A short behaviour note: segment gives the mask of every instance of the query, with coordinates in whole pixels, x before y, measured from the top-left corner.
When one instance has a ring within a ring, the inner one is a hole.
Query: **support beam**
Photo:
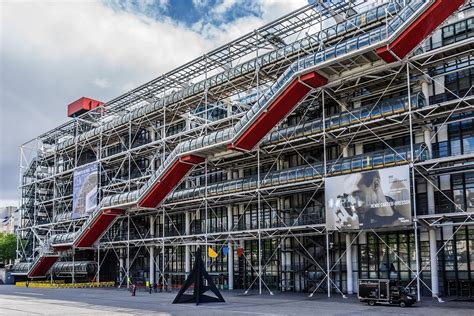
[[[342,150],[343,158],[345,158],[349,157],[348,147],[349,146],[346,145],[342,146]]]
[[[421,80],[421,89],[427,105],[428,103],[429,105],[429,84],[427,80],[423,78]]]
[[[188,276],[191,271],[191,256],[190,247],[189,245],[185,245],[185,272]],[[186,211],[185,214],[185,232],[186,236],[189,236],[190,234],[190,219],[191,215],[189,211]]]
[[[411,96],[410,71],[410,65],[408,62],[406,65],[406,74],[408,97],[409,119],[409,125],[410,147],[410,155],[411,159],[410,163],[411,171],[412,187],[413,193],[416,187],[415,177],[414,156],[415,158],[414,145],[413,115],[412,109]],[[421,300],[420,277],[419,249],[419,245],[418,236],[419,232],[418,227],[417,211],[417,207],[415,199],[415,195],[413,194],[413,206],[414,226],[415,247],[416,269],[417,300],[418,302]]]
[[[150,287],[151,285],[152,287],[155,282],[155,263],[154,246],[150,246],[149,249],[149,277]],[[152,214],[149,219],[150,219],[150,237],[154,239],[155,233],[155,222],[154,217]]]
[[[330,249],[329,242],[329,234],[327,230],[326,232],[326,261],[327,267],[326,271],[327,275],[327,297],[330,298],[331,296],[331,280],[330,275],[331,271],[330,262],[330,254],[329,247]]]
[[[131,284],[130,271],[130,223],[131,225],[130,218],[130,214],[128,214],[127,219],[127,248],[126,267],[127,286],[127,288],[129,288]]]
[[[347,233],[345,237],[346,237],[346,261],[347,281],[347,293],[349,294],[353,294],[353,277],[352,256],[352,241],[351,234]]]
[[[120,270],[119,277],[120,277],[119,284],[121,285],[123,283],[124,275],[124,250],[125,249],[121,248],[119,250],[119,272]]]
[[[230,241],[228,244],[228,255],[227,259],[228,263],[228,288],[229,290],[233,290],[234,286],[234,252],[233,245]],[[228,227],[228,231],[231,231],[233,226],[233,221],[232,206],[228,204],[227,209]]]
[[[435,205],[434,188],[433,184],[428,181],[427,182],[427,200],[428,214],[435,214]],[[432,152],[431,135],[431,131],[429,127],[425,128],[423,132],[424,138],[424,143],[426,144],[429,157],[432,158]],[[432,182],[431,177],[428,176],[428,179]]]
[[[100,283],[100,271],[101,267],[100,256],[100,244],[98,244],[97,249],[97,267],[98,265],[97,273],[97,277],[96,279],[97,283]]]
[[[428,151],[429,157],[430,158],[432,158],[432,151],[431,134],[431,130],[429,126],[426,126],[423,130],[423,134],[424,142],[426,145],[426,150]]]
[[[439,282],[438,269],[437,250],[436,230],[432,228],[429,232],[430,257],[431,279],[432,287],[431,285],[432,295],[434,297],[438,297],[439,293]]]

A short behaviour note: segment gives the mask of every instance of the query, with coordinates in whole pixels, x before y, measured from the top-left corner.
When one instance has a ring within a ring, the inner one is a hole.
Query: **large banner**
[[[409,168],[406,164],[405,166],[395,167],[326,178],[325,186],[326,225],[328,230],[347,230],[389,227],[408,225],[411,223],[411,208]]]
[[[92,164],[76,169],[74,173],[73,196],[73,210],[72,217],[73,219],[90,215],[96,209],[97,205],[98,170],[98,164]]]

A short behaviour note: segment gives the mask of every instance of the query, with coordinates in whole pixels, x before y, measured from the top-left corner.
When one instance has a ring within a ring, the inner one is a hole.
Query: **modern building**
[[[216,283],[224,289],[341,294],[357,292],[358,279],[392,279],[415,289],[420,296],[474,296],[474,122],[473,109],[474,57],[474,2],[461,0],[345,1],[333,6],[308,5],[185,64],[106,103],[84,97],[68,106],[69,121],[22,145],[22,226],[17,233],[24,241],[14,270],[18,278],[62,278],[75,282],[84,279],[115,281],[124,287],[130,282],[156,282],[165,289],[178,288],[191,270],[195,248],[207,249],[206,264]]]
[[[0,208],[0,233],[9,233],[14,234],[19,226],[20,220],[20,212],[18,208],[18,207],[11,206],[7,206],[7,207]]]

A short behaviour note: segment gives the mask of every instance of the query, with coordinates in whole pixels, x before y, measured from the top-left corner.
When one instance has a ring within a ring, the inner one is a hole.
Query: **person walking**
[[[131,295],[134,296],[136,296],[136,284],[134,283],[133,282],[130,286]]]

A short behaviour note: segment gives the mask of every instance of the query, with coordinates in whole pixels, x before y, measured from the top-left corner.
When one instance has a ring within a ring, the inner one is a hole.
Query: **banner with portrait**
[[[92,164],[77,168],[74,172],[73,187],[73,208],[72,219],[88,216],[96,210],[97,206],[98,178],[98,164]]]
[[[403,226],[410,225],[412,221],[411,214],[410,181],[409,165],[368,171],[326,178],[325,186],[326,227],[330,230],[351,230]]]

